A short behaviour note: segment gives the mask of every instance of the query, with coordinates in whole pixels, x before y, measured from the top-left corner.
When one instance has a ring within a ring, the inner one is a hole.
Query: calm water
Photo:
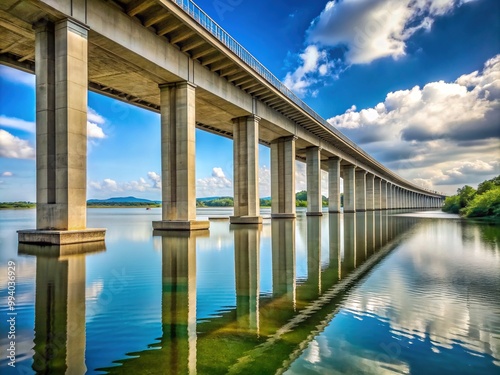
[[[500,227],[491,225],[467,222],[437,212],[388,214],[381,213],[326,215],[321,218],[300,216],[297,220],[266,220],[261,227],[242,228],[230,226],[228,221],[211,221],[211,232],[188,235],[152,233],[151,222],[160,219],[160,209],[89,209],[89,227],[108,227],[105,245],[72,246],[63,248],[18,245],[15,230],[34,228],[34,210],[0,211],[0,374],[227,374],[500,374]],[[16,368],[9,367],[8,310],[8,261],[16,264],[15,348]],[[229,216],[230,210],[199,210],[201,217]]]

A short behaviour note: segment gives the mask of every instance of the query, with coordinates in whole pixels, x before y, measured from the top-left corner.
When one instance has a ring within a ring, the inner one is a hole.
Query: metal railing
[[[337,135],[343,141],[384,170],[388,170],[368,154],[352,141],[325,120],[288,88],[248,51],[211,18],[196,4],[190,0],[170,0],[174,3],[214,36],[242,60],[246,64],[269,83],[318,122]],[[393,175],[400,178],[391,171],[388,171]],[[428,189],[420,188],[420,189],[429,191]]]

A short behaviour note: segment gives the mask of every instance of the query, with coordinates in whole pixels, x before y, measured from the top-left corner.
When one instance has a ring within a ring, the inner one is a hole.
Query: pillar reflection
[[[236,294],[236,312],[237,322],[239,329],[247,329],[253,332],[259,333],[259,303],[260,281],[260,236],[262,228],[260,225],[250,225],[252,226],[238,227],[234,226],[235,264]]]
[[[330,214],[329,217],[329,268],[336,268],[338,271],[338,279],[340,280],[342,276],[341,269],[341,222],[344,215],[338,214]]]
[[[366,214],[366,251],[367,257],[374,253],[375,252],[376,240],[375,219],[378,212],[372,211],[367,211]]]
[[[344,278],[351,270],[355,268],[356,237],[356,213],[344,213],[344,251],[342,263],[342,274]]]
[[[366,212],[360,212],[356,214],[356,219],[355,232],[356,244],[354,254],[354,267],[358,267],[366,260],[367,254],[367,243],[366,216]]]
[[[280,220],[272,220],[272,267],[273,297],[285,296],[286,300],[295,306],[296,296],[295,237],[295,231],[296,219],[282,219]]]
[[[170,374],[196,374],[196,360],[197,356],[196,347],[197,340],[196,323],[196,237],[208,235],[208,231],[196,232],[159,232],[155,231],[155,235],[161,235],[162,239],[162,329],[163,333],[161,338],[162,356],[165,365],[169,365]]]
[[[87,370],[85,362],[85,351],[86,337],[85,322],[86,302],[85,298],[86,264],[86,254],[105,251],[105,242],[95,242],[78,244],[45,246],[20,243],[18,249],[19,254],[36,256],[35,330],[33,363],[32,367],[36,374],[84,374]]]
[[[317,296],[322,292],[321,287],[321,222],[322,218],[317,216],[307,217],[307,270],[308,272],[307,283],[309,291],[309,297],[313,298]]]

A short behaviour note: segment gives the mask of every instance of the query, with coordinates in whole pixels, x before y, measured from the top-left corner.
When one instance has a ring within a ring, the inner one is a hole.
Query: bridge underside
[[[295,218],[295,159],[306,161],[307,168],[308,215],[322,215],[321,198],[321,169],[329,172],[330,212],[340,212],[340,177],[344,179],[344,205],[349,212],[381,209],[439,207],[441,197],[429,193],[398,176],[372,158],[298,99],[268,71],[192,3],[183,10],[172,0],[42,0],[4,0],[0,6],[0,63],[36,74],[37,112],[37,232],[19,234],[20,241],[39,242],[43,236],[50,242],[80,241],[86,234],[86,145],[87,89],[160,113],[162,154],[163,220],[153,224],[156,230],[191,230],[208,228],[208,222],[196,222],[195,200],[195,127],[233,139],[235,215],[230,220],[235,224],[255,224],[261,222],[258,204],[258,143],[271,147],[272,218]],[[101,229],[86,237],[90,240],[97,234],[104,235]]]

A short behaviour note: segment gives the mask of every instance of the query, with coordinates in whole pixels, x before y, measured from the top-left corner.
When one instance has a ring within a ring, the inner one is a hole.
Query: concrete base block
[[[323,216],[323,213],[321,212],[306,212],[306,216]]]
[[[100,228],[87,228],[89,229],[77,230],[69,230],[65,231],[61,230],[22,230],[18,231],[18,241],[21,243],[44,244],[61,245],[84,243],[91,242],[104,241],[106,229]]]
[[[356,210],[344,210],[343,213],[356,213]]]
[[[274,219],[292,219],[296,218],[296,214],[294,213],[279,213],[275,214],[271,214],[271,218]]]
[[[364,209],[356,209],[356,212],[365,212],[368,210]]]
[[[329,210],[328,213],[331,214],[337,214],[342,212],[343,211],[335,210]]]
[[[230,223],[233,224],[262,224],[263,220],[264,219],[260,216],[231,216],[230,219]]]
[[[178,231],[190,231],[205,230],[209,229],[210,225],[210,221],[202,221],[193,220],[189,221],[153,221],[153,230]]]

